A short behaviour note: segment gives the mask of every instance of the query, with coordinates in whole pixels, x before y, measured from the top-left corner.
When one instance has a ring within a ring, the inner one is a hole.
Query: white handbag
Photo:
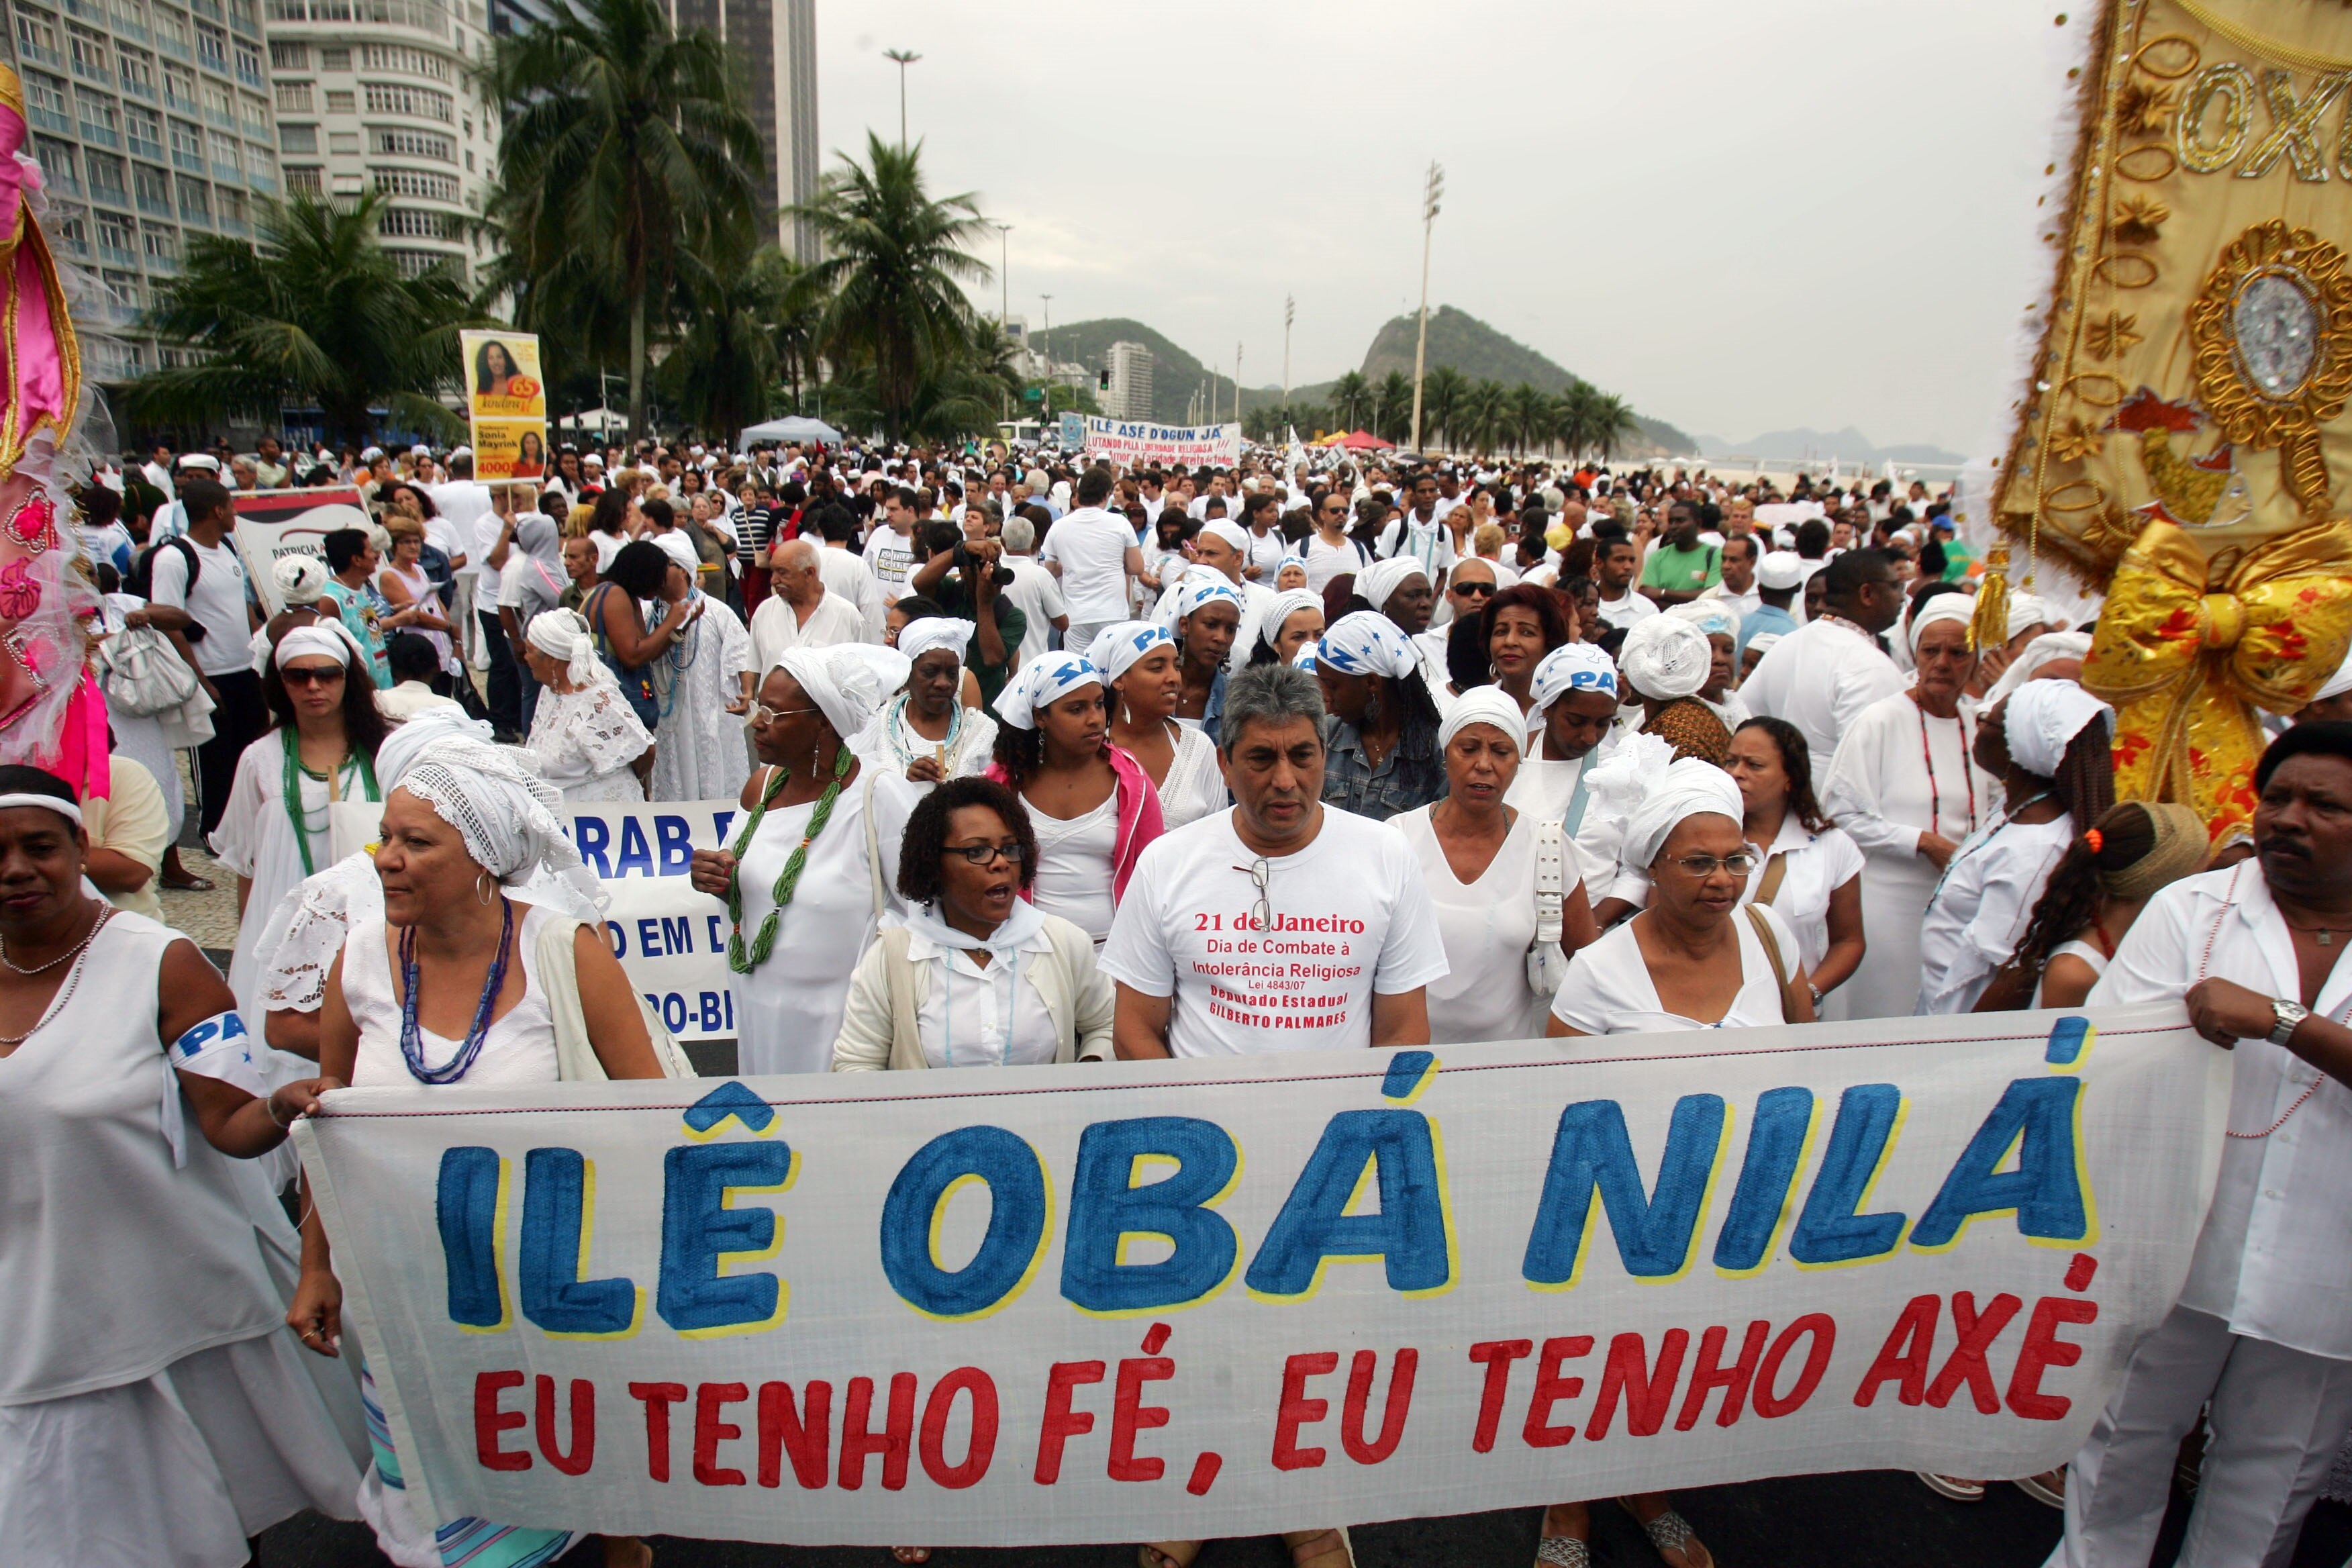
[[[1559,821],[1545,821],[1536,824],[1535,874],[1537,929],[1534,942],[1525,955],[1528,984],[1536,994],[1547,999],[1555,995],[1567,975],[1570,960],[1559,946],[1563,929],[1562,912],[1566,882],[1567,834]]]
[[[101,645],[106,668],[102,687],[110,704],[130,716],[151,716],[183,707],[197,689],[197,677],[165,634],[151,626],[136,626],[113,635]]]

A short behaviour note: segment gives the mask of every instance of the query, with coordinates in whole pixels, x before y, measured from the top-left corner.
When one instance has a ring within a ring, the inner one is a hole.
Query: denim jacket
[[[1356,730],[1336,715],[1327,715],[1322,725],[1327,755],[1322,802],[1380,822],[1445,796],[1449,786],[1433,726],[1408,725],[1396,745],[1376,768],[1369,762]]]

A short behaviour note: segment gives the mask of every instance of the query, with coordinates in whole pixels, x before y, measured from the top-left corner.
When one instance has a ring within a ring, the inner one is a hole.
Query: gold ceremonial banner
[[[2252,815],[2251,771],[2263,743],[2253,707],[2292,712],[2338,668],[2352,631],[2352,531],[2339,526],[2352,491],[2352,6],[2316,0],[2105,0],[2087,26],[2080,122],[2064,209],[2043,220],[2056,270],[1995,510],[2001,531],[2111,588],[2084,683],[2117,705],[2117,795],[2191,803],[2219,840]]]
[[[475,478],[486,481],[540,477],[546,472],[546,398],[536,334],[495,331],[464,331],[459,334],[472,435]]]

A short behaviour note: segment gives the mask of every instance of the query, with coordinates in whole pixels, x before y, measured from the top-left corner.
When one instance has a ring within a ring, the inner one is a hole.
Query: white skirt
[[[289,1331],[276,1329],[263,1336],[189,1354],[145,1381],[0,1411],[0,1568],[239,1568],[249,1560],[247,1539],[306,1509],[341,1519],[353,1518],[360,1468],[347,1434],[338,1430]]]

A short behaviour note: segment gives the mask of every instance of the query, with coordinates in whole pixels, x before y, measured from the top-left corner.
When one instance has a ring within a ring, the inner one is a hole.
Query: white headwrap
[[[2048,625],[2053,620],[2053,613],[2046,602],[2036,595],[2018,594],[2011,596],[2009,601],[2005,637],[2012,639],[2033,625]]]
[[[1550,650],[1536,668],[1530,681],[1534,706],[1528,716],[1531,726],[1558,699],[1573,691],[1590,691],[1604,694],[1615,703],[1621,695],[1617,668],[1608,656],[1598,645],[1573,641]]]
[[[1237,589],[1219,573],[1209,571],[1189,576],[1179,590],[1174,600],[1174,619],[1179,622],[1212,603],[1229,602],[1240,610],[1245,607],[1243,597]]]
[[[304,656],[321,656],[335,658],[350,668],[363,656],[352,633],[338,619],[322,618],[316,622],[287,631],[278,643],[274,656],[275,666],[282,671],[292,658]]]
[[[1030,658],[1000,693],[992,707],[1001,719],[1019,730],[1035,729],[1035,710],[1050,706],[1068,694],[1089,684],[1106,684],[1102,671],[1087,657],[1078,653],[1048,651]]]
[[[1621,858],[1622,865],[1645,870],[1651,867],[1676,826],[1694,816],[1716,815],[1727,817],[1736,826],[1743,822],[1745,806],[1737,784],[1727,771],[1697,757],[1676,759],[1654,777],[1628,818]]]
[[[2313,695],[2311,701],[2317,702],[2352,692],[2352,652],[2347,652],[2347,658],[2332,678]]]
[[[575,610],[558,608],[533,616],[526,628],[526,641],[531,647],[565,664],[567,679],[576,687],[586,689],[601,680],[613,683],[615,679],[596,655],[593,635],[584,616]]]
[[[1294,566],[1304,572],[1308,564],[1303,556],[1295,554],[1285,554],[1276,564],[1276,577],[1278,582],[1281,572]]]
[[[2003,712],[2003,731],[2012,761],[2028,772],[2042,777],[2053,777],[2070,743],[2085,727],[2097,721],[2112,721],[2113,709],[2074,681],[2054,679],[2027,681],[2008,696]]]
[[[488,721],[470,719],[457,707],[435,707],[423,710],[414,717],[393,729],[379,748],[373,763],[381,791],[387,793],[398,784],[409,766],[436,742],[453,738],[475,740],[487,744],[493,741],[493,728]]]
[[[1400,554],[1376,562],[1358,574],[1356,591],[1376,610],[1384,610],[1390,598],[1410,580],[1417,576],[1428,581],[1427,570],[1412,556]]]
[[[1625,680],[1638,695],[1658,701],[1696,696],[1705,687],[1710,672],[1712,653],[1706,636],[1690,622],[1665,616],[1653,616],[1637,622],[1627,633],[1619,649],[1618,664]]]
[[[790,673],[843,741],[860,733],[889,695],[904,685],[911,666],[903,654],[878,645],[844,644],[820,648],[795,647],[781,653],[769,667]]]
[[[2053,663],[2067,659],[2087,659],[2094,641],[2090,633],[2064,632],[2045,634],[2032,639],[2011,663],[1979,703],[1980,711],[2037,678],[2039,670]]]
[[[1251,551],[1251,540],[1247,531],[1236,523],[1227,519],[1218,518],[1205,521],[1199,531],[1200,536],[1214,538],[1225,543],[1245,558]]]
[[[1302,610],[1314,609],[1319,614],[1323,606],[1322,595],[1302,588],[1284,591],[1276,595],[1267,606],[1260,623],[1260,640],[1270,648],[1275,647],[1284,624],[1289,616]]]
[[[1112,682],[1121,678],[1131,667],[1159,647],[1174,647],[1174,639],[1166,629],[1151,622],[1129,620],[1112,623],[1098,632],[1087,652],[1087,658]]]
[[[1960,594],[1943,594],[1915,608],[1906,635],[1909,647],[1916,658],[1924,632],[1929,626],[1945,622],[1954,622],[1965,625],[1972,620],[1974,608],[1973,596]]]
[[[578,883],[585,877],[592,896],[602,895],[562,826],[562,794],[537,773],[526,751],[488,743],[467,734],[427,734],[427,743],[401,770],[397,786],[429,805],[437,816],[459,832],[468,857],[508,888],[520,887],[541,868]]]
[[[1736,640],[1738,626],[1737,620],[1720,600],[1696,599],[1670,607],[1664,612],[1667,616],[1690,623],[1706,636],[1721,636]]]
[[[700,562],[693,545],[681,530],[675,530],[648,536],[650,541],[687,572],[690,583],[698,580]]]
[[[1486,724],[1497,730],[1516,746],[1521,743],[1527,728],[1526,719],[1515,700],[1496,684],[1475,687],[1460,694],[1450,707],[1439,730],[1439,746],[1442,752],[1463,729],[1472,724]]]
[[[1293,658],[1292,663],[1294,667],[1312,673],[1318,668],[1320,648],[1319,640],[1311,639],[1302,645]]]
[[[1350,676],[1381,676],[1401,679],[1417,671],[1419,663],[1415,647],[1391,620],[1375,611],[1357,611],[1345,616],[1326,628],[1320,642],[1318,659]]]
[[[898,649],[910,663],[929,652],[943,648],[952,651],[961,666],[975,630],[974,624],[956,617],[924,616],[907,623],[898,633]]]
[[[289,554],[278,558],[271,567],[272,579],[282,602],[289,607],[314,604],[320,595],[331,574],[323,560],[310,554]]]
[[[1760,655],[1767,653],[1782,640],[1786,634],[1779,633],[1759,633],[1748,638],[1742,654],[1752,652]]]

